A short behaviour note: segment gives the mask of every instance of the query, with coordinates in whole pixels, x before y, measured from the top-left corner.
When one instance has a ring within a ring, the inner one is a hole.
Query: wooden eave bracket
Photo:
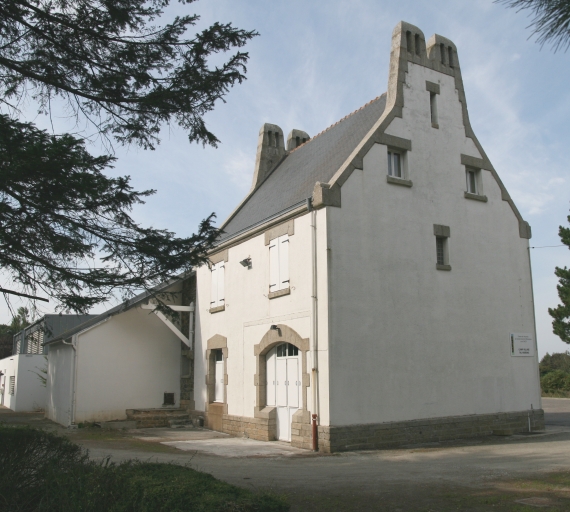
[[[150,310],[172,331],[185,345],[191,349],[191,343],[188,337],[187,337],[165,316],[162,312],[157,310],[157,304],[148,304],[146,305],[142,305],[142,309]],[[178,312],[186,312],[190,313],[194,310],[193,306],[189,306],[167,305],[171,310]]]

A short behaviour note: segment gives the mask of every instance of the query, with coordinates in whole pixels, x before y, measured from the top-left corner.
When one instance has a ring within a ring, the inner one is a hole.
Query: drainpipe
[[[312,417],[312,445],[313,451],[318,451],[317,424],[319,411],[318,388],[318,357],[317,353],[318,347],[318,309],[317,286],[317,214],[316,210],[312,209],[311,199],[307,198],[307,206],[311,216],[311,247],[312,269],[312,303],[311,307],[312,319],[312,339],[311,348],[312,370],[312,380],[311,384],[312,392],[312,406],[313,412]]]
[[[68,427],[73,427],[75,424],[75,409],[76,393],[77,371],[77,361],[78,357],[77,352],[77,334],[72,336],[71,342],[67,342],[64,340],[62,340],[63,344],[72,346],[73,352],[73,369],[70,373],[70,386],[71,390],[70,397],[70,412],[69,423]]]

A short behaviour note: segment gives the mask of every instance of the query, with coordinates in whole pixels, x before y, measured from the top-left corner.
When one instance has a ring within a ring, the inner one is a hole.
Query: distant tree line
[[[555,353],[551,355],[547,353],[542,359],[539,366],[540,370],[541,389],[544,396],[570,397],[570,352],[562,353]]]
[[[29,309],[22,307],[17,309],[17,314],[12,318],[12,322],[9,324],[0,324],[0,359],[6,358],[12,355],[13,343],[13,336],[25,328],[30,325],[29,316]]]

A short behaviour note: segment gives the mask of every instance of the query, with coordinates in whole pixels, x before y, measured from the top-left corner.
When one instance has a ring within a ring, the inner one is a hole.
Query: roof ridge
[[[369,105],[378,100],[387,93],[382,93],[382,94],[371,100],[359,108],[355,110],[339,120],[323,130],[308,140],[304,143],[291,150],[288,154],[291,154],[310,142],[315,140],[315,139],[339,124],[340,123],[365,108]]]

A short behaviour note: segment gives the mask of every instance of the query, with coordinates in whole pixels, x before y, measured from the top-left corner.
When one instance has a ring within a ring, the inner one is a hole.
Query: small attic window
[[[407,31],[406,34],[406,44],[408,52],[413,53],[412,42],[412,35],[410,31]]]
[[[296,147],[299,147],[301,143],[300,141],[300,137],[296,137]]]
[[[419,34],[415,34],[415,43],[414,48],[415,46],[415,51],[416,55],[420,56],[420,38]]]
[[[450,67],[454,67],[453,55],[453,51],[452,47],[448,47],[448,63]]]
[[[446,64],[445,59],[445,46],[442,42],[442,44],[440,44],[440,50],[441,62],[444,66]]]

